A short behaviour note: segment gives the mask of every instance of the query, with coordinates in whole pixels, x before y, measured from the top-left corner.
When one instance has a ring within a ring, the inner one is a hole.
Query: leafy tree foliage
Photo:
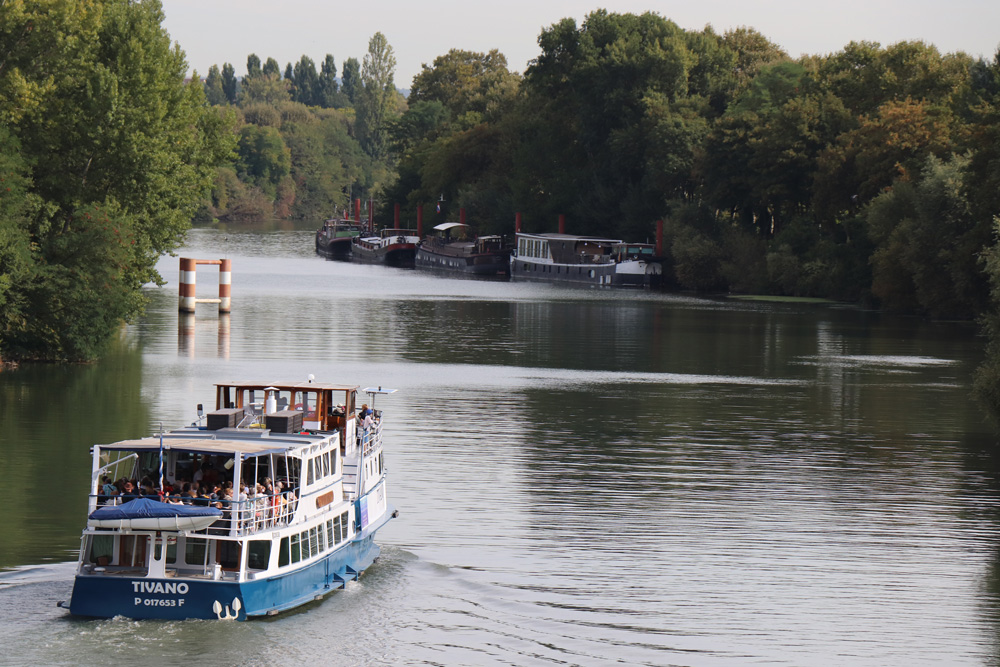
[[[355,58],[349,58],[344,61],[342,71],[342,90],[351,104],[356,104],[358,91],[361,86],[361,71],[359,61]]]
[[[395,99],[398,94],[393,81],[396,62],[393,50],[382,33],[378,32],[370,38],[368,51],[364,58],[361,74],[360,87],[357,93],[356,107],[359,139],[364,150],[375,159],[381,159],[386,156],[388,148],[388,129],[395,107]]]
[[[272,57],[268,57],[262,68],[262,74],[270,76],[274,78],[280,78],[281,74],[280,64]]]
[[[28,271],[29,280],[13,282],[2,298],[17,307],[0,332],[0,349],[9,354],[50,358],[86,359],[99,353],[121,320],[136,316],[142,308],[141,284],[159,279],[154,266],[159,255],[176,247],[189,223],[201,191],[208,186],[215,166],[226,159],[231,149],[230,118],[208,107],[201,82],[185,86],[186,62],[161,27],[163,17],[159,2],[116,0],[85,3],[38,1],[8,3],[0,16],[0,115],[12,132],[1,144],[14,188],[22,189],[27,199],[6,222],[2,239],[4,270]],[[31,245],[28,264],[23,251],[25,237]]]
[[[260,58],[254,53],[248,55],[247,60],[247,72],[246,79],[253,79],[261,75],[261,63]]]
[[[331,54],[327,54],[320,68],[319,80],[315,98],[316,105],[328,108],[332,108],[346,106],[343,96],[340,94],[337,79],[337,71],[334,59]]]
[[[409,99],[411,104],[433,101],[440,102],[449,112],[452,118],[462,120],[462,125],[470,127],[486,119],[491,109],[496,107],[497,98],[518,85],[518,77],[508,70],[506,58],[495,49],[486,54],[453,49],[446,54],[435,59],[432,66],[423,65],[422,71],[413,78]]]
[[[208,103],[214,105],[221,105],[229,102],[223,87],[223,78],[217,65],[211,65],[205,81],[205,93]]]
[[[235,74],[234,67],[229,63],[224,63],[222,70],[222,86],[227,101],[232,105],[236,102],[238,91],[238,83]]]
[[[291,167],[290,152],[277,129],[267,126],[245,125],[240,132],[238,148],[240,171],[245,175],[244,180],[258,186],[264,191],[273,195],[282,179],[289,174]]]
[[[295,64],[292,77],[294,94],[293,100],[308,105],[320,106],[322,99],[319,78],[314,61],[303,54],[299,62]]]

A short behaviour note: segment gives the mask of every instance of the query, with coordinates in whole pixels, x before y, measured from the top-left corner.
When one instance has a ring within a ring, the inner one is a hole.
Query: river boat
[[[652,286],[658,283],[662,270],[662,264],[654,255],[654,246],[650,244],[628,243],[614,239],[553,233],[534,234],[517,233],[515,251],[510,260],[511,280],[535,281],[593,286]]]
[[[364,232],[364,226],[360,222],[344,219],[332,218],[326,220],[321,228],[317,230],[315,240],[316,252],[324,257],[343,260],[350,259],[353,240]]]
[[[392,228],[382,230],[377,234],[363,234],[353,239],[352,250],[352,260],[370,264],[380,264],[388,266],[406,268],[413,268],[415,264],[416,249],[420,239],[415,230]]]
[[[468,225],[458,222],[446,222],[433,227],[442,235],[425,237],[417,248],[415,262],[416,268],[449,273],[455,273],[473,276],[505,277],[509,275],[511,248],[504,237],[495,235],[477,237],[473,240],[452,239],[452,232],[463,230]]]
[[[273,615],[321,598],[361,576],[381,553],[374,536],[398,512],[388,503],[382,439],[382,412],[373,411],[363,418],[354,413],[358,386],[309,382],[285,384],[247,383],[216,384],[216,410],[205,415],[199,404],[199,419],[189,426],[145,438],[94,446],[87,524],[83,534],[71,600],[58,603],[75,615],[104,618],[119,616],[137,619],[244,619]],[[119,495],[101,483],[104,478],[161,480],[158,492],[135,497]],[[197,481],[204,488],[220,487],[217,496],[177,497],[181,487]],[[366,389],[373,407],[376,396],[394,392],[380,387]],[[237,490],[228,500],[222,490],[231,485]]]

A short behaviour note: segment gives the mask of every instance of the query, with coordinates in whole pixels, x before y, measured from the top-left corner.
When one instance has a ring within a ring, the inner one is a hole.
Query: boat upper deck
[[[288,454],[335,437],[333,433],[311,434],[272,434],[266,429],[223,429],[211,431],[197,427],[186,427],[163,434],[163,450],[208,454],[233,454],[256,455],[270,453]],[[160,436],[154,436],[138,439],[125,440],[99,446],[101,450],[158,451],[160,447]]]

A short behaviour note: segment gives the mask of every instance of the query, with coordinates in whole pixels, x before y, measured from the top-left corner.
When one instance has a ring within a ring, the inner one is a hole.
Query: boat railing
[[[368,456],[382,447],[382,425],[381,418],[373,422],[371,426],[367,427],[362,426],[358,428],[358,437],[359,443],[363,456]]]
[[[242,537],[258,532],[288,525],[293,519],[298,508],[299,500],[294,490],[279,493],[254,496],[242,501],[213,501],[206,499],[189,499],[193,502],[181,502],[185,505],[216,507],[222,510],[222,516],[207,528],[188,532],[193,535],[212,535]],[[92,505],[96,502],[96,506],[118,505],[134,498],[130,496],[92,496],[90,498]]]

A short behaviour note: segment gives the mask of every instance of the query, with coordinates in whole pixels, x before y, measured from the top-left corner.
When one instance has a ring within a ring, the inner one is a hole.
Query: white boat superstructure
[[[120,615],[135,618],[240,618],[277,613],[320,597],[356,578],[379,556],[373,534],[396,514],[387,501],[381,414],[366,406],[360,414],[355,407],[357,386],[310,383],[292,384],[240,383],[216,385],[217,408],[189,426],[151,437],[93,446],[94,476],[73,596],[67,607],[75,614],[100,617]],[[370,399],[392,390],[368,388]]]

